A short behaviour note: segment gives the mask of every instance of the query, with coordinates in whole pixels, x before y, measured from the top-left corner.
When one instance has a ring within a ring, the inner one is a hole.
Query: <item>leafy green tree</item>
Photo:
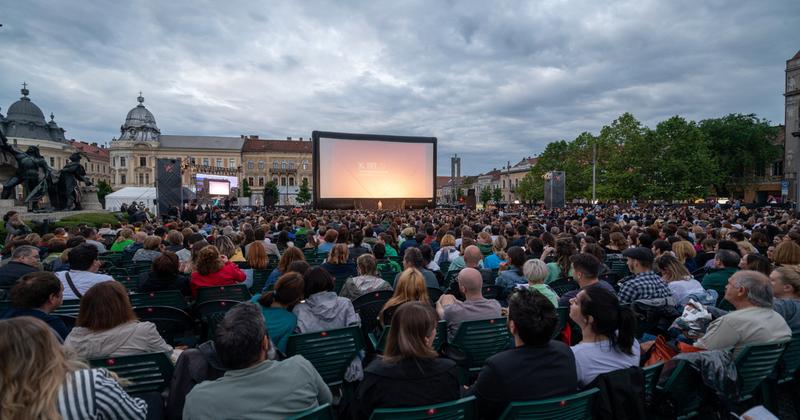
[[[534,192],[535,185],[532,174],[533,173],[529,172],[520,180],[519,184],[516,188],[516,192],[518,197],[520,198],[522,202],[529,203],[533,201],[536,196]]]
[[[264,204],[269,207],[274,206],[279,200],[279,195],[278,184],[273,180],[271,180],[266,183],[264,190]]]
[[[741,189],[745,184],[752,181],[754,176],[767,167],[780,156],[781,151],[779,147],[772,144],[778,133],[778,128],[770,125],[769,121],[759,118],[753,114],[730,114],[721,118],[703,120],[699,123],[699,127],[709,138],[709,146],[718,164],[719,176],[714,185],[717,195],[722,196],[728,196],[735,190]]]
[[[490,188],[491,187],[486,186],[484,187],[483,187],[480,193],[480,200],[484,208],[486,207],[488,202],[492,199],[492,192]]]
[[[96,185],[97,189],[98,198],[102,205],[105,206],[105,196],[113,192],[113,189],[110,184],[103,180],[99,180]]]
[[[251,195],[251,190],[247,179],[245,178],[242,183],[241,194],[242,197],[250,197]]]
[[[296,200],[302,205],[304,205],[311,201],[311,194],[308,183],[308,179],[304,178],[299,188]]]
[[[496,204],[502,201],[503,195],[502,196],[502,191],[499,187],[495,187],[492,191],[492,199]]]

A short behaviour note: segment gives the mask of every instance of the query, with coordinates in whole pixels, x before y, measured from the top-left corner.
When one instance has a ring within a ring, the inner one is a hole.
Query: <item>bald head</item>
[[[147,233],[142,231],[140,231],[135,233],[133,238],[136,243],[143,243],[144,241],[147,237]]]
[[[480,250],[477,246],[471,245],[465,249],[463,258],[466,266],[469,267],[477,267],[479,263],[483,258],[483,256]]]
[[[465,294],[477,292],[480,293],[482,285],[482,277],[480,272],[476,269],[467,267],[461,270],[458,275],[458,281]]]

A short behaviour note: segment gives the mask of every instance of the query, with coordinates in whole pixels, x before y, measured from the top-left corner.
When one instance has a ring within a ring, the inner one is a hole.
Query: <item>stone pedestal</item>
[[[81,208],[84,210],[103,210],[102,204],[100,202],[97,193],[98,189],[94,186],[82,186],[81,189]]]
[[[15,199],[0,199],[0,216],[4,215],[9,211],[15,211],[19,213],[26,213],[28,209],[24,206],[20,206],[16,205]]]

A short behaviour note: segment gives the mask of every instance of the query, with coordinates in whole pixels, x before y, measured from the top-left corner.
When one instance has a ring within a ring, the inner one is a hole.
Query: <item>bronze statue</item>
[[[51,174],[52,170],[41,155],[37,146],[30,146],[26,152],[22,152],[9,145],[4,134],[0,131],[0,150],[13,156],[16,159],[17,169],[14,175],[3,184],[3,190],[0,198],[5,199],[12,198],[16,186],[22,184],[24,193],[25,201],[32,210],[38,208],[38,200],[47,193],[47,179]]]
[[[85,177],[86,173],[85,169],[80,162],[82,153],[76,152],[69,156],[70,162],[62,169],[50,177],[50,183],[56,188],[50,188],[50,200],[53,207],[58,210],[81,210],[80,200],[80,181],[88,186],[93,185],[91,181]]]

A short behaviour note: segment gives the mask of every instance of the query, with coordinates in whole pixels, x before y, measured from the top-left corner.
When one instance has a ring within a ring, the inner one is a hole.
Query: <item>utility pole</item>
[[[596,205],[596,171],[597,149],[596,139],[593,143],[593,149],[592,172],[592,205]]]

